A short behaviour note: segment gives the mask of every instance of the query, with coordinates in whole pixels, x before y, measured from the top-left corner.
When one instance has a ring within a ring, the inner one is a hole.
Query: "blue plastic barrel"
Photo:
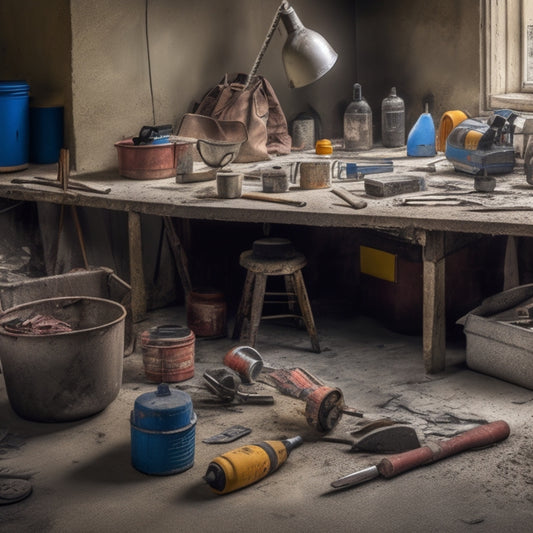
[[[141,472],[153,475],[167,475],[182,472],[192,467],[194,463],[196,414],[194,413],[191,398],[187,393],[179,390],[170,390],[168,384],[162,383],[158,387],[156,392],[151,392],[140,395],[136,400],[130,419],[131,425],[131,458],[132,466]]]
[[[56,163],[59,159],[60,150],[63,146],[63,139],[64,135],[63,120],[64,111],[62,106],[30,106],[30,146],[29,159],[31,163],[44,164]]]
[[[7,172],[21,170],[28,167],[29,161],[29,84],[24,81],[0,81],[0,171]]]

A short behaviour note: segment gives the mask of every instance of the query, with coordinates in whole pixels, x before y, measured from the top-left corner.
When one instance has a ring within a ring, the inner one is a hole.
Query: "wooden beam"
[[[445,370],[446,334],[445,296],[445,245],[444,232],[426,232],[426,244],[423,249],[423,354],[426,373],[436,373]]]
[[[145,318],[147,309],[142,250],[141,217],[140,213],[129,211],[128,216],[129,261],[131,293],[131,298],[132,318],[134,322],[138,322]]]

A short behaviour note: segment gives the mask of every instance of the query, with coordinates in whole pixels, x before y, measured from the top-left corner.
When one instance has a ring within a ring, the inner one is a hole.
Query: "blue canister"
[[[21,170],[27,168],[29,163],[29,84],[24,81],[0,81],[0,172],[7,172]]]
[[[182,472],[192,467],[194,463],[196,414],[194,413],[191,398],[187,393],[179,390],[170,390],[168,384],[162,383],[158,385],[157,391],[143,394],[136,399],[130,420],[131,424],[131,460],[134,468],[144,473],[154,475],[168,475]]]
[[[63,118],[65,109],[61,106],[30,106],[30,150],[29,154],[30,162],[40,164],[58,163],[60,150],[63,146],[64,135]]]

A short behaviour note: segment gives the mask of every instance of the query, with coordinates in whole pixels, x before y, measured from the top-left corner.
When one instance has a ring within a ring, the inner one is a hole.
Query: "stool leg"
[[[250,316],[250,311],[254,281],[255,274],[248,270],[247,273],[243,289],[243,293],[238,308],[232,338],[235,339],[239,339],[241,335],[244,319]]]
[[[249,335],[249,344],[253,347],[255,344],[258,330],[262,314],[264,299],[267,277],[265,274],[256,273],[252,297],[252,302],[250,314]]]
[[[295,300],[293,299],[296,295],[296,292],[294,286],[293,280],[291,275],[286,275],[284,276],[286,292],[288,297],[288,307],[289,311],[294,315],[296,311],[295,306]]]
[[[298,270],[292,274],[296,293],[298,301],[307,330],[310,337],[313,351],[317,353],[321,352],[316,328],[307,292],[305,286],[305,284],[301,270]]]

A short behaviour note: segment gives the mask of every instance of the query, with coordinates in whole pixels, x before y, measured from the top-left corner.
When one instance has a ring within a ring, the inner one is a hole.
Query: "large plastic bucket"
[[[0,172],[10,172],[24,169],[28,167],[29,159],[29,85],[24,81],[0,81]]]

